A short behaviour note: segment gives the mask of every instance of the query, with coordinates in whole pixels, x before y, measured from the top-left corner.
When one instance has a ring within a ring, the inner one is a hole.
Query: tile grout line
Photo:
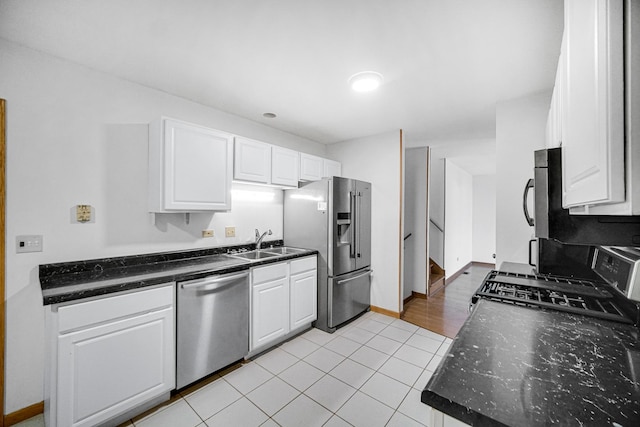
[[[270,375],[270,378],[244,393],[235,386],[225,379],[226,375],[238,370],[232,371],[214,380],[211,385],[221,379],[241,395],[238,398],[218,410],[205,420],[186,399],[187,395],[179,392],[180,399],[183,399],[190,409],[195,412],[203,424],[243,398],[245,398],[271,421],[278,424],[274,417],[302,395],[330,413],[329,422],[334,416],[347,423],[351,424],[338,415],[339,411],[360,392],[364,395],[387,408],[393,411],[390,418],[385,425],[389,423],[397,413],[421,424],[424,423],[404,413],[399,410],[413,390],[418,390],[414,387],[426,372],[434,372],[427,369],[433,359],[437,357],[443,358],[447,350],[438,353],[446,346],[451,346],[447,341],[447,337],[434,333],[443,339],[438,340],[430,336],[417,333],[425,328],[416,327],[413,331],[393,325],[398,319],[386,323],[365,315],[344,329],[341,333],[321,344],[303,336],[303,335],[315,329],[312,328],[289,340],[276,346],[256,359],[250,359],[250,363],[254,363]],[[273,379],[277,378],[295,391],[295,396],[271,416],[247,396],[249,394]],[[328,376],[354,389],[354,393],[334,411],[324,406],[324,405],[305,393],[312,387]],[[361,389],[378,373],[388,379],[396,382],[400,385],[407,388],[407,392],[403,396],[396,408],[390,406],[367,393]],[[322,374],[318,379],[300,390],[279,376],[300,362],[304,363],[319,370]],[[363,384],[356,388],[330,373],[347,360],[372,370],[372,374],[367,378]],[[406,363],[419,369],[421,373],[409,385],[388,374],[380,371],[392,358],[401,362]],[[279,349],[295,359],[293,363],[281,370],[276,374],[260,364],[257,360],[275,349]],[[304,359],[321,349],[332,352],[343,359],[327,372],[314,366]],[[404,345],[430,354],[430,359],[424,367],[395,356]],[[373,369],[362,362],[350,358],[363,347],[376,352],[384,356],[384,360],[377,368]],[[283,348],[287,344],[299,339],[318,347],[301,357]],[[355,350],[346,355],[337,352],[326,346],[338,338],[342,338],[357,345]],[[417,335],[433,341],[440,341],[435,353],[407,342]],[[392,353],[387,353],[369,345],[368,344],[377,337],[383,338],[399,345]],[[373,335],[362,343],[354,340],[345,335],[354,329],[356,328]],[[402,340],[380,334],[391,327],[406,332],[409,336]],[[374,322],[384,326],[376,332],[367,329],[361,325],[368,322]],[[190,395],[195,394],[208,385],[194,391]],[[157,414],[153,414],[152,417],[161,413],[160,410]]]

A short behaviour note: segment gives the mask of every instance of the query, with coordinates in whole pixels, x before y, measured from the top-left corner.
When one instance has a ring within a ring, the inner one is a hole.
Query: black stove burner
[[[591,281],[555,276],[547,276],[494,271],[490,272],[472,298],[472,304],[476,303],[479,298],[487,299],[511,304],[557,310],[579,314],[626,323],[634,323],[631,317],[623,310],[614,297],[606,288],[604,284],[597,284]]]

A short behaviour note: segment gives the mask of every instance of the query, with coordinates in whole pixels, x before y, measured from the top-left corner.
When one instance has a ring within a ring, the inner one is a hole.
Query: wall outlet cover
[[[90,222],[91,220],[91,206],[89,205],[77,205],[76,208],[76,220],[81,223]]]
[[[235,237],[235,227],[225,227],[225,235],[227,238],[234,237]]]

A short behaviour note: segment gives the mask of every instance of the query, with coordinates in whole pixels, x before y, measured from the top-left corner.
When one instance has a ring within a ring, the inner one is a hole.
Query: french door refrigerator
[[[314,326],[328,332],[334,332],[336,328],[370,308],[371,254],[371,183],[340,177],[332,177],[302,184],[298,189],[284,190],[284,241],[286,245],[318,250],[318,318]]]

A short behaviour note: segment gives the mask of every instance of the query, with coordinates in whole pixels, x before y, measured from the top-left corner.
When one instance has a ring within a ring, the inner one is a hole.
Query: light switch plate
[[[212,230],[202,230],[202,236],[203,238],[214,237],[214,231]]]
[[[16,236],[16,253],[42,252],[43,248],[43,235],[23,235],[21,236]]]

